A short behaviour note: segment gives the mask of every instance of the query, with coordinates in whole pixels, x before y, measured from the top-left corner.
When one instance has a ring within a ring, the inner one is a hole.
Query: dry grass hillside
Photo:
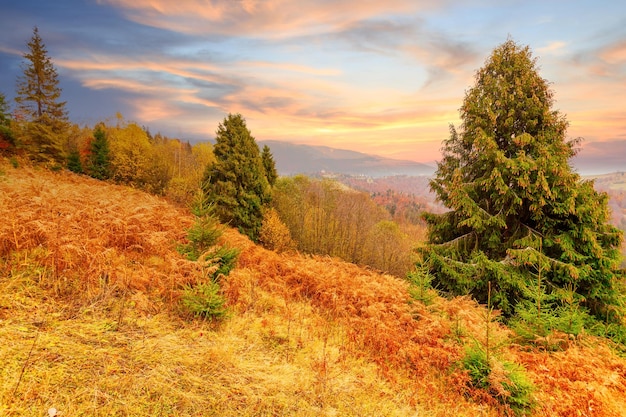
[[[279,254],[262,249],[231,229],[222,236],[222,244],[242,249],[236,268],[222,282],[231,315],[218,324],[187,317],[178,302],[183,285],[201,280],[203,272],[196,263],[185,259],[175,250],[194,221],[190,214],[158,198],[128,188],[107,184],[70,174],[27,167],[16,168],[0,158],[0,416],[501,416],[511,411],[486,392],[468,387],[469,375],[458,365],[468,345],[492,343],[493,354],[521,365],[535,386],[533,416],[626,416],[626,360],[616,355],[604,341],[590,337],[556,342],[562,349],[554,351],[515,345],[508,330],[489,318],[487,310],[464,298],[449,300],[437,298],[428,306],[410,300],[407,282],[330,258]]]

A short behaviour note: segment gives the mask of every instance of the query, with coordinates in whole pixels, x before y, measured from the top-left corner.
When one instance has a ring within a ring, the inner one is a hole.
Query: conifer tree
[[[105,180],[111,178],[111,160],[108,140],[107,140],[105,131],[102,125],[100,124],[95,127],[93,134],[94,138],[90,146],[90,153],[87,166],[89,175],[94,178],[101,180]]]
[[[75,173],[81,174],[83,173],[83,169],[79,151],[76,149],[72,149],[69,153],[67,159],[67,169]]]
[[[11,120],[9,106],[3,93],[0,93],[0,151],[11,147],[15,145],[14,135],[11,129]]]
[[[275,162],[271,153],[270,148],[266,145],[264,145],[261,154],[262,161],[266,176],[270,186],[274,186],[278,177],[278,174],[275,166]]]
[[[270,201],[270,188],[265,172],[258,145],[246,125],[245,120],[240,114],[229,114],[218,127],[214,149],[215,161],[207,165],[203,180],[203,190],[209,201],[215,203],[215,212],[221,222],[237,228],[253,240],[257,241],[263,218],[263,207]]]
[[[57,73],[36,26],[31,39],[28,44],[28,52],[24,54],[23,75],[18,77],[16,94],[17,112],[28,123],[24,140],[26,147],[36,160],[59,162],[63,159],[61,137],[68,125],[68,119],[65,107],[66,102],[60,101],[61,91]]]
[[[9,106],[7,102],[6,103],[6,98],[4,94],[0,92],[0,126],[7,126],[7,128],[10,124],[10,115]]]
[[[477,71],[475,85],[467,91],[460,112],[462,123],[459,130],[451,125],[449,138],[444,142],[442,159],[431,185],[438,198],[451,211],[441,214],[429,214],[425,216],[429,226],[429,245],[422,250],[423,260],[442,288],[456,294],[469,294],[486,303],[490,281],[492,304],[510,315],[521,301],[533,301],[550,294],[558,302],[565,289],[573,289],[582,306],[598,316],[617,315],[624,298],[619,289],[623,274],[619,267],[619,249],[622,239],[621,231],[610,225],[606,194],[595,192],[592,181],[583,181],[567,162],[576,152],[577,140],[565,141],[567,122],[564,116],[552,108],[554,93],[537,71],[536,61],[528,47],[520,47],[510,39],[494,50],[483,68]]]

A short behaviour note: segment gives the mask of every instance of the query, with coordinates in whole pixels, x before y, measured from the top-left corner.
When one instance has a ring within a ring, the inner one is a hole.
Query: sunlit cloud
[[[112,5],[122,10],[128,18],[139,23],[178,32],[198,34],[215,34],[241,36],[254,36],[271,39],[333,32],[344,26],[347,20],[358,21],[377,16],[383,13],[403,14],[419,10],[440,7],[443,2],[432,1],[390,0],[382,2],[375,0],[311,1],[269,0],[246,0],[242,1],[224,0],[214,0],[210,1],[192,0],[173,2],[166,0],[99,0],[100,4]]]
[[[610,46],[600,53],[600,56],[606,63],[614,65],[621,65],[626,64],[626,40]]]
[[[22,9],[20,16],[43,14],[41,32],[65,81],[81,93],[80,102],[109,115],[121,107],[126,118],[157,131],[200,140],[213,137],[217,126],[228,113],[242,113],[257,140],[279,140],[357,150],[387,156],[424,161],[436,160],[450,123],[459,126],[459,112],[466,90],[475,83],[474,75],[497,45],[510,37],[522,45],[528,44],[538,60],[538,68],[555,92],[555,108],[561,111],[570,123],[567,137],[585,137],[585,144],[624,139],[623,98],[626,94],[626,34],[618,5],[611,13],[598,7],[578,5],[565,9],[554,4],[527,2],[404,0],[298,0],[98,0],[94,3],[74,0],[74,19],[51,2],[39,11]],[[3,72],[15,71],[29,33],[17,45],[6,40],[16,37],[0,26],[0,64]],[[11,28],[31,28],[32,21],[15,21]],[[15,79],[15,73],[0,74],[0,80]],[[63,96],[70,106],[77,100]],[[116,108],[101,99],[114,100]],[[584,144],[581,154],[592,148]],[[577,25],[583,15],[586,25]],[[20,1],[10,6],[18,9]]]
[[[567,43],[562,41],[553,41],[542,47],[537,48],[537,51],[541,54],[553,53],[558,53],[563,52],[567,45]]]

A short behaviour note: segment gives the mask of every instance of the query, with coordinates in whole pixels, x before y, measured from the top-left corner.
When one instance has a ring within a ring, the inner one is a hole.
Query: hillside
[[[613,173],[590,177],[594,182],[596,189],[606,192],[609,196],[609,205],[611,209],[613,223],[622,229],[626,231],[626,172],[617,172]]]
[[[487,310],[464,298],[449,300],[437,297],[428,306],[410,299],[408,282],[330,258],[269,252],[229,229],[220,243],[242,250],[236,267],[222,283],[231,314],[222,324],[192,319],[182,313],[178,302],[183,285],[202,280],[202,268],[175,252],[193,221],[192,215],[158,198],[124,187],[112,185],[64,172],[55,173],[28,167],[15,168],[0,158],[0,339],[0,416],[42,416],[55,407],[58,416],[418,416],[507,416],[507,409],[486,392],[468,387],[468,376],[458,365],[467,347],[491,341],[494,356],[520,364],[536,387],[533,395],[535,416],[621,416],[626,408],[626,359],[617,356],[605,341],[589,336],[538,341],[538,347],[516,345],[509,330],[488,318]],[[553,351],[542,349],[541,344],[560,348]]]

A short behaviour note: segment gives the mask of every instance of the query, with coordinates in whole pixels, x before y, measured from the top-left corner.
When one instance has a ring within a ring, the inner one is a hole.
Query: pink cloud
[[[608,47],[604,50],[600,52],[599,56],[600,56],[602,60],[609,64],[614,65],[621,65],[626,63],[626,41],[620,41]]]
[[[417,10],[441,7],[441,2],[434,1],[388,0],[384,2],[375,0],[311,1],[272,0],[214,0],[210,1],[190,0],[172,2],[168,0],[98,0],[102,4],[106,3],[122,9],[130,19],[143,24],[185,33],[208,34],[254,35],[265,38],[279,38],[287,36],[301,35],[340,30],[349,20],[354,21],[374,17],[381,13],[406,13]]]

